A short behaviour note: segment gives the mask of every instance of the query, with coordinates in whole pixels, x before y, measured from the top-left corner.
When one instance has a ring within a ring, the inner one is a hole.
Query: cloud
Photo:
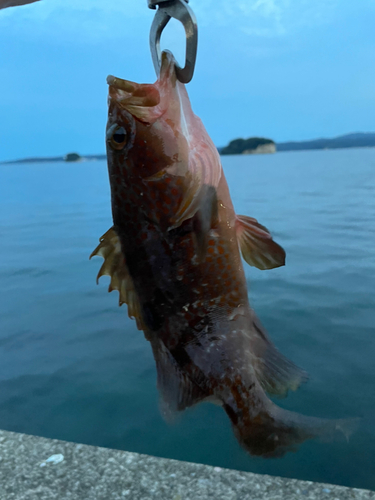
[[[57,40],[67,41],[82,40],[86,43],[99,42],[103,39],[122,40],[138,40],[147,35],[155,11],[148,9],[146,0],[43,0],[34,4],[1,11],[2,24],[12,36],[41,38],[47,35]],[[333,22],[339,5],[339,0],[266,0],[191,0],[190,4],[197,16],[199,28],[207,33],[216,33],[219,38],[224,34],[234,39],[240,33],[246,38],[279,38],[300,33],[304,30]]]
[[[281,35],[300,27],[311,26],[332,21],[333,15],[339,5],[339,0],[275,0],[191,0],[190,5],[196,13],[199,24],[206,25],[229,26],[243,30],[248,33],[263,35]],[[151,19],[153,12],[148,9],[146,0],[44,0],[40,2],[19,8],[7,9],[1,13],[2,18],[31,20],[35,22],[51,21],[72,22],[74,16],[89,16],[99,23],[111,21],[115,27],[121,25],[126,26],[127,21],[138,19]]]
[[[230,26],[238,29],[249,35],[275,37],[295,32],[305,28],[311,28],[315,26],[332,22],[335,18],[335,14],[339,6],[339,0],[304,0],[239,0],[234,2],[211,0],[206,0],[196,5],[192,5],[200,22],[204,25],[217,26],[217,27]]]
[[[84,39],[88,42],[99,40],[103,37],[114,38],[123,38],[138,33],[142,22],[150,25],[152,20],[152,12],[148,9],[146,0],[105,0],[43,0],[34,4],[5,10],[0,12],[0,17],[2,21],[2,30],[7,29],[9,33],[27,37],[34,36],[39,38],[46,35],[51,35],[58,39],[66,39],[72,38]]]
[[[85,12],[85,13],[98,11],[105,12],[110,12],[114,16],[120,14],[129,18],[141,16],[148,10],[146,2],[126,0],[121,1],[109,0],[105,2],[102,0],[43,0],[37,4],[25,6],[21,8],[8,9],[5,13],[8,17],[16,18],[19,17],[43,21],[63,10],[67,12]]]

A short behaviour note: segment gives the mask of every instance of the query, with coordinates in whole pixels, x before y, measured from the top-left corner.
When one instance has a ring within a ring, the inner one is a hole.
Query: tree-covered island
[[[82,157],[77,153],[69,153],[65,155],[64,160],[64,161],[69,162],[74,162],[81,161],[82,159]]]
[[[239,138],[231,141],[228,146],[219,149],[220,154],[223,155],[248,154],[253,154],[276,153],[276,147],[275,142],[270,139],[256,137],[252,137],[247,139]]]

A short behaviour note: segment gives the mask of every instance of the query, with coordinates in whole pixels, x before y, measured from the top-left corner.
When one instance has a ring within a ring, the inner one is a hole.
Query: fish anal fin
[[[286,396],[288,390],[297,390],[300,385],[308,380],[308,374],[297,366],[291,361],[281,354],[272,342],[257,316],[252,311],[251,346],[251,350],[254,356],[253,366],[258,380],[263,389],[270,394],[280,396]]]
[[[130,318],[135,319],[139,330],[144,330],[144,322],[142,318],[139,299],[135,289],[133,281],[129,273],[123,253],[121,248],[121,244],[118,235],[112,226],[100,239],[100,243],[92,253],[90,259],[94,256],[100,256],[105,258],[97,276],[97,284],[101,276],[106,275],[111,278],[110,284],[108,290],[110,292],[114,290],[119,291],[119,305],[126,303],[128,307],[128,314]]]
[[[157,370],[157,382],[160,398],[160,407],[162,415],[167,421],[171,421],[176,413],[196,404],[206,398],[207,396],[199,386],[195,384],[183,370],[179,367],[177,362],[163,342],[158,340],[152,342],[152,347]]]
[[[268,230],[255,219],[251,217],[241,215],[237,215],[236,220],[236,228],[237,236],[243,258],[248,264],[262,270],[271,269],[285,265],[285,250],[273,240]]]

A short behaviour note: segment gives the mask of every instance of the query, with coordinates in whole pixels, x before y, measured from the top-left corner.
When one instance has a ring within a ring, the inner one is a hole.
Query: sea
[[[107,293],[109,279],[103,276],[97,286],[95,279],[102,262],[100,257],[88,258],[101,236],[112,224],[106,162],[10,164],[0,166],[0,429],[229,468],[375,490],[375,148],[275,153],[271,155],[225,156],[222,160],[236,212],[257,218],[286,250],[286,266],[275,270],[260,271],[245,264],[250,301],[280,351],[309,373],[309,380],[300,389],[277,402],[282,407],[308,415],[331,418],[359,418],[358,430],[349,438],[330,442],[308,441],[280,459],[253,458],[240,448],[232,432],[229,419],[220,407],[206,403],[187,410],[172,424],[164,422],[159,411],[155,365],[149,344],[127,315],[126,306],[118,307],[118,292]]]

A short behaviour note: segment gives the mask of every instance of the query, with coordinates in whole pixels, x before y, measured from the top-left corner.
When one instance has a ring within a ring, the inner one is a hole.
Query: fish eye
[[[114,131],[111,137],[111,144],[113,148],[119,150],[123,149],[126,144],[127,140],[127,135],[126,131],[124,127],[117,126]]]

